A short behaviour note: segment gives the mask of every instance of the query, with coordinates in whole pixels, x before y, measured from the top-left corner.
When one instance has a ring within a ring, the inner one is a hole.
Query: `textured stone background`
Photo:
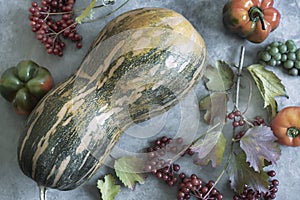
[[[0,73],[24,59],[33,59],[38,63],[49,68],[57,83],[69,76],[79,65],[93,39],[105,24],[116,15],[131,9],[141,7],[164,7],[173,9],[184,15],[195,27],[203,37],[206,42],[211,62],[218,59],[224,60],[230,63],[238,63],[239,50],[242,44],[246,47],[246,53],[245,66],[255,62],[255,52],[269,41],[292,39],[300,46],[300,4],[300,0],[276,1],[275,5],[282,14],[282,21],[277,30],[271,34],[267,41],[262,44],[255,45],[226,32],[222,24],[222,10],[225,0],[152,0],[145,1],[139,0],[133,0],[118,12],[100,21],[90,24],[82,24],[78,30],[84,37],[84,47],[80,50],[76,50],[74,45],[68,45],[65,54],[62,58],[47,55],[42,47],[34,38],[30,30],[28,18],[28,11],[31,1],[6,1],[0,0],[0,42],[1,46],[0,51]],[[11,105],[0,97],[0,110],[2,114],[0,121],[0,200],[25,200],[38,199],[38,189],[35,183],[23,175],[18,166],[16,159],[16,149],[18,137],[22,128],[25,118],[17,115],[12,111]],[[282,147],[282,156],[274,168],[277,172],[277,177],[280,181],[279,191],[277,195],[279,200],[287,199],[292,200],[299,199],[298,192],[300,188],[299,157],[299,148],[292,148]],[[143,186],[138,184],[134,192],[124,187],[116,199],[136,200],[141,199],[176,199],[175,188],[171,188],[150,177]],[[197,99],[191,97],[160,118],[154,120],[155,124],[161,119],[165,119],[162,130],[153,137],[162,134],[171,134],[178,131],[178,117],[190,119],[192,125],[197,119]],[[96,180],[112,170],[104,166],[93,179],[75,190],[62,192],[55,190],[48,190],[48,200],[60,199],[65,200],[77,199],[84,200],[92,200],[101,199],[96,187]],[[287,92],[290,98],[278,98],[279,109],[289,105],[300,105],[299,77],[290,77],[281,69],[271,69],[281,78],[286,87]],[[202,168],[188,164],[184,158],[180,162],[184,170],[188,173],[197,173],[205,180],[213,179],[218,174],[218,170],[213,170],[207,166]],[[264,114],[262,110],[263,105],[258,93],[254,90],[249,115]],[[227,182],[226,174],[217,188],[223,192],[225,199],[230,199],[232,195]],[[130,142],[120,142],[119,149],[134,145],[135,139]],[[203,92],[201,83],[196,89],[199,98]],[[95,11],[108,13],[112,8]],[[78,1],[77,6],[81,7],[84,3]],[[190,110],[187,116],[182,110]],[[119,0],[115,6],[119,5]],[[143,144],[147,144],[146,139]]]

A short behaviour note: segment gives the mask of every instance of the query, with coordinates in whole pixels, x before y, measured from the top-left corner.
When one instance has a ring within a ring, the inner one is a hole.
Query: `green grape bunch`
[[[277,41],[273,42],[268,45],[261,51],[257,53],[258,60],[260,64],[276,67],[274,66],[281,66],[288,71],[288,74],[294,76],[300,75],[300,48],[298,48],[293,40],[288,40],[284,42]]]

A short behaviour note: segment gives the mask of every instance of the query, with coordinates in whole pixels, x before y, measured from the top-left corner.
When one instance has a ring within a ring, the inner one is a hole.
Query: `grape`
[[[295,61],[296,59],[296,53],[292,52],[289,52],[287,55],[287,59],[290,60]]]
[[[300,61],[300,47],[298,50],[297,48],[296,55],[296,59]]]
[[[294,63],[294,67],[297,69],[300,69],[300,61],[298,60],[297,59]]]
[[[290,69],[288,73],[290,74],[288,75],[297,76],[298,74],[298,69],[294,68],[293,68],[291,69]]]
[[[300,48],[298,48],[293,40],[286,40],[285,43],[279,41],[275,41],[266,46],[263,51],[260,51],[257,55],[258,59],[258,63],[263,64],[261,65],[278,66],[282,66],[286,69],[287,69],[289,75],[294,76],[299,75],[300,65]],[[234,122],[232,124],[234,127],[239,126],[236,121],[237,121],[236,116],[231,115],[230,117],[228,116],[229,119],[234,119]],[[241,126],[244,123],[240,123]]]
[[[279,66],[283,63],[282,62],[281,60],[277,60],[276,63],[277,66]]]
[[[293,40],[287,40],[286,43],[285,43],[289,52],[294,52],[298,49],[297,48]]]
[[[281,44],[279,43],[281,42],[275,41],[271,43],[270,46],[273,47],[277,47]]]
[[[274,58],[271,58],[267,63],[269,64],[267,65],[274,66],[272,67],[276,66],[277,62]]]
[[[281,44],[278,48],[280,53],[282,54],[287,52],[287,47],[284,43],[282,46]]]
[[[272,56],[276,55],[279,51],[280,50],[276,47],[271,47],[269,51],[270,55]]]
[[[271,46],[269,44],[267,47],[266,45],[265,51],[269,51],[271,48]]]
[[[287,61],[287,54],[282,54],[281,59],[282,63],[283,62]]]
[[[281,60],[282,55],[281,57],[281,55],[283,54],[279,53],[277,53],[272,57],[277,61]]]
[[[266,51],[262,52],[260,59],[263,61],[267,62],[272,58],[270,54]]]
[[[292,60],[288,60],[283,63],[284,68],[289,69],[293,68],[294,66],[294,62]]]

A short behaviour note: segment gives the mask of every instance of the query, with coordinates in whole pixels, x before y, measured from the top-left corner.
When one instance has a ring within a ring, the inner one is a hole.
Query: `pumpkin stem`
[[[248,13],[249,13],[250,20],[256,22],[259,20],[261,21],[262,26],[262,30],[266,30],[264,19],[264,14],[262,10],[258,7],[254,6],[256,7],[251,7]]]
[[[300,132],[300,129],[296,127],[291,127],[287,129],[287,135],[290,137],[294,138],[298,136],[299,136]]]
[[[46,194],[47,192],[47,188],[43,186],[39,185],[38,188],[39,186],[39,190],[40,200],[47,200]]]

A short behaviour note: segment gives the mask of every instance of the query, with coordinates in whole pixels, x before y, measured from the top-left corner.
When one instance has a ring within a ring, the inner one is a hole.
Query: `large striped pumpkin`
[[[188,21],[181,15],[171,10],[160,8],[144,8],[127,12],[119,16],[106,25],[96,38],[89,51],[76,72],[47,94],[39,103],[27,120],[24,131],[21,135],[18,148],[18,159],[21,170],[28,176],[42,186],[66,190],[75,188],[93,176],[102,165],[123,132],[131,125],[149,119],[149,111],[154,116],[162,113],[178,103],[180,99],[187,95],[192,88],[200,79],[205,66],[207,52],[203,39]]]

